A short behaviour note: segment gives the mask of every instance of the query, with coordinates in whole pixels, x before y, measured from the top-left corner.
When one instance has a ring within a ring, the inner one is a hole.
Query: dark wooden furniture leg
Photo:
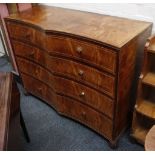
[[[24,119],[23,120],[23,116],[20,110],[20,123],[23,130],[24,134],[25,137],[27,142],[29,143],[30,141],[29,135],[26,127]]]
[[[22,128],[23,129],[24,135],[25,136],[27,142],[30,142],[29,134],[28,133],[23,116],[20,108],[20,124]],[[20,77],[14,74],[14,78],[15,80],[14,81],[16,81],[22,84],[22,82],[21,79],[19,78]],[[24,91],[23,91],[25,95],[29,95],[29,93],[24,89]],[[20,103],[20,97],[19,97],[19,103]],[[17,88],[17,85],[16,85],[16,88]],[[14,82],[15,83],[15,82]],[[19,92],[19,91],[18,91]],[[20,96],[20,95],[19,95]]]

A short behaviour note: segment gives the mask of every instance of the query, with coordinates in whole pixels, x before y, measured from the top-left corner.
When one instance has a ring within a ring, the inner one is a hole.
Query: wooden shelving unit
[[[142,81],[143,83],[151,86],[155,87],[155,73],[150,72],[146,74]]]
[[[137,142],[138,142],[144,145],[145,139],[146,136],[149,130],[155,123],[155,36],[152,36],[152,37],[148,39],[145,46],[144,57],[144,61],[141,76],[140,74],[139,83],[137,97],[137,99],[135,107],[133,116],[132,129],[131,136],[137,140]]]
[[[152,119],[152,118],[155,119],[155,104],[152,102],[145,100],[143,100],[139,105],[135,107],[136,111],[141,114]]]

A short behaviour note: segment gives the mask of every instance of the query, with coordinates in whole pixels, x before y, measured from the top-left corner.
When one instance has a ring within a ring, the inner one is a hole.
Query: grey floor
[[[21,138],[22,142],[23,150],[51,150],[56,151],[61,150],[71,150],[78,151],[89,150],[108,151],[112,150],[107,143],[107,141],[101,136],[94,132],[88,128],[70,119],[61,116],[56,113],[57,112],[45,104],[40,100],[32,96],[25,96],[23,93],[22,87],[19,83],[18,86],[21,93],[21,107],[22,111],[25,121],[31,140],[30,144],[26,142],[24,137],[23,134]],[[142,146],[136,143],[131,143],[129,140],[129,130],[124,133],[120,139],[118,147],[116,150],[127,151],[140,151],[144,150]],[[11,71],[12,69],[10,64],[7,60],[6,58],[0,58],[0,71]]]

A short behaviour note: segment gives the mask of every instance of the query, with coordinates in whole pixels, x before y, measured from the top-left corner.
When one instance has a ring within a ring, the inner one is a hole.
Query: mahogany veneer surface
[[[128,116],[130,109],[129,97],[134,73],[136,57],[143,49],[146,38],[150,35],[152,27],[152,23],[133,20],[92,13],[77,11],[53,7],[41,6],[37,6],[24,12],[12,15],[5,19],[9,34],[20,73],[25,89],[32,94],[42,99],[57,110],[61,114],[72,118],[86,125],[102,135],[106,138],[113,144],[116,142],[119,136],[127,126],[128,122]]]

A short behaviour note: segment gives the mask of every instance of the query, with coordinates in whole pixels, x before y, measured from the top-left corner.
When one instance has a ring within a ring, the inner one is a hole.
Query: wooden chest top
[[[6,19],[13,20],[11,19],[16,20],[19,22],[24,22],[36,26],[41,29],[47,32],[52,32],[66,34],[71,35],[75,35],[92,40],[106,44],[112,46],[116,48],[120,48],[138,35],[144,31],[150,26],[152,26],[152,23],[122,18],[111,16],[106,15],[102,15],[94,13],[85,12],[62,8],[45,6],[40,5],[28,10],[21,13],[11,15]]]

